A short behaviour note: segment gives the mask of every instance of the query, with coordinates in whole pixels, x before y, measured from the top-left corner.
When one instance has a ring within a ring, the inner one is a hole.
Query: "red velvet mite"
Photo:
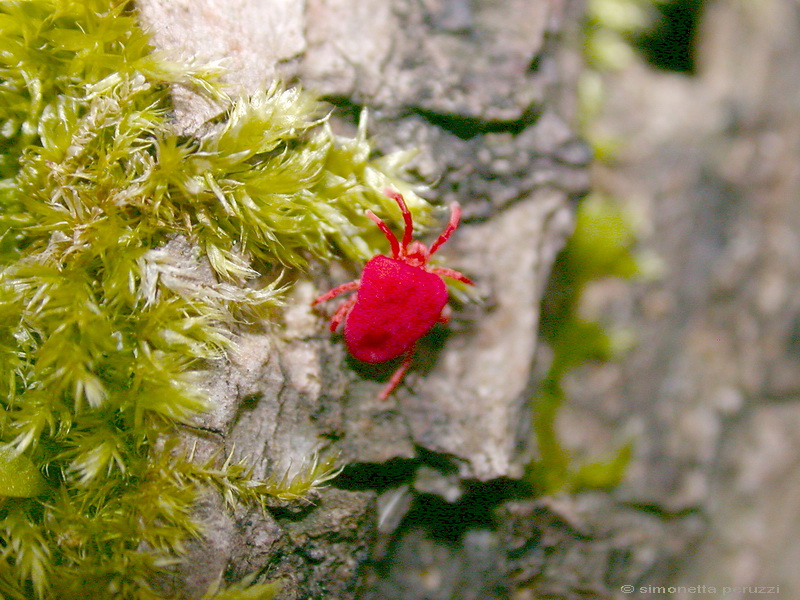
[[[389,241],[392,256],[377,255],[366,263],[360,279],[339,286],[316,298],[311,305],[315,306],[349,291],[357,292],[339,306],[331,320],[330,328],[333,333],[344,320],[344,338],[349,351],[356,359],[368,363],[381,363],[403,355],[402,362],[380,394],[380,399],[386,399],[400,383],[411,365],[416,342],[438,322],[447,323],[448,291],[442,277],[447,277],[472,285],[472,281],[464,275],[451,269],[429,266],[430,257],[446,242],[458,226],[461,213],[459,203],[452,203],[449,223],[439,237],[429,248],[420,242],[412,240],[413,230],[412,217],[401,194],[388,189],[383,192],[396,201],[401,210],[405,225],[402,240],[398,240],[385,223],[370,210],[365,213],[380,229]]]

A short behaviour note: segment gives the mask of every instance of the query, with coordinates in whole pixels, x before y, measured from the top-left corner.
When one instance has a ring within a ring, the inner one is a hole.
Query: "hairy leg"
[[[372,220],[376,224],[387,239],[389,241],[392,254],[392,258],[398,258],[401,254],[401,247],[396,237],[383,220],[381,219],[370,210],[365,211],[366,216]]]
[[[440,267],[431,267],[429,271],[438,275],[446,277],[457,280],[470,285],[475,285],[468,277],[457,271],[451,269]]]
[[[391,377],[389,381],[379,395],[379,400],[386,400],[391,393],[393,392],[403,379],[410,367],[413,360],[414,348],[412,347],[405,355],[400,365]]]
[[[357,294],[346,300],[338,307],[331,320],[330,325],[330,331],[335,332],[339,325],[345,318],[357,301]]]
[[[435,242],[430,247],[429,251],[430,255],[434,254],[442,244],[446,242],[458,226],[461,214],[461,210],[460,205],[455,201],[451,206],[451,214],[449,222],[445,229]]]
[[[349,291],[356,290],[360,284],[360,280],[355,280],[336,287],[318,297],[312,302],[312,307],[342,294]]]
[[[401,246],[401,254],[405,254],[408,247],[412,240],[413,232],[413,223],[411,214],[406,204],[402,195],[395,191],[387,187],[384,192],[387,196],[395,200],[400,208],[404,221],[405,226]]]

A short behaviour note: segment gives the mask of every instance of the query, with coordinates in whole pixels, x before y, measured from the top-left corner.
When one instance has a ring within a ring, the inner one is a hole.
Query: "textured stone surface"
[[[541,103],[543,95],[529,67],[544,47],[544,35],[548,18],[559,10],[553,3],[512,0],[502,3],[483,1],[469,3],[450,0],[428,0],[421,2],[391,2],[368,0],[354,4],[346,0],[309,0],[307,4],[307,29],[308,49],[298,69],[301,79],[326,94],[356,99],[368,99],[371,105],[384,106],[393,110],[404,108],[451,115],[459,119],[476,119],[480,122],[518,121],[531,105]]]

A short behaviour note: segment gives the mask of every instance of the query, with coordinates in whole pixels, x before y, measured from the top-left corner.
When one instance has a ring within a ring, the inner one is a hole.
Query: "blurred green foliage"
[[[242,320],[269,317],[282,300],[281,273],[304,267],[309,260],[364,259],[376,254],[383,240],[363,211],[367,208],[398,221],[397,206],[380,192],[387,184],[400,190],[423,223],[428,206],[401,181],[403,154],[373,159],[363,120],[355,138],[336,136],[326,124],[326,108],[304,91],[277,87],[232,102],[217,83],[214,72],[172,63],[152,52],[128,2],[111,0],[6,0],[0,6],[0,416],[0,597],[10,599],[159,598],[149,581],[185,554],[186,542],[203,533],[192,512],[200,495],[218,492],[228,504],[300,499],[337,472],[332,463],[311,457],[297,476],[254,480],[247,465],[222,456],[200,465],[178,449],[174,428],[204,410],[207,402],[196,383],[205,361],[221,356],[231,343],[231,328]],[[170,87],[180,83],[228,110],[195,137],[178,136],[173,126]],[[221,588],[215,597],[231,600],[272,597],[274,586]]]
[[[625,141],[614,133],[597,127],[608,93],[608,74],[628,68],[642,60],[642,54],[646,52],[643,44],[648,36],[654,35],[659,29],[659,14],[669,5],[701,0],[588,0],[584,26],[584,56],[586,65],[578,80],[579,117],[583,134],[591,144],[595,160],[601,163],[611,163]]]
[[[599,322],[587,320],[581,316],[580,303],[587,285],[608,277],[628,278],[639,274],[638,264],[632,252],[635,236],[630,221],[613,201],[596,194],[588,197],[579,206],[574,233],[560,254],[554,266],[547,298],[543,308],[540,327],[541,336],[552,352],[550,367],[536,395],[534,409],[534,429],[539,455],[529,466],[529,477],[539,493],[547,494],[562,491],[576,492],[585,489],[609,489],[620,482],[631,455],[632,445],[628,443],[604,459],[585,462],[577,466],[573,455],[560,441],[557,430],[557,418],[560,409],[567,399],[562,382],[571,370],[587,363],[608,361],[614,357],[614,343],[603,326]]]

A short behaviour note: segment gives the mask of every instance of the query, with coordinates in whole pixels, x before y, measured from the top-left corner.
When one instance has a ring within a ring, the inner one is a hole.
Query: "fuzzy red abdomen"
[[[346,319],[344,333],[346,343],[351,354],[359,360],[370,363],[377,363],[390,360],[410,350],[418,339],[428,332],[439,319],[448,299],[446,286],[440,277],[421,268],[408,265],[402,261],[379,255],[374,257],[365,265],[357,295],[357,302]]]

